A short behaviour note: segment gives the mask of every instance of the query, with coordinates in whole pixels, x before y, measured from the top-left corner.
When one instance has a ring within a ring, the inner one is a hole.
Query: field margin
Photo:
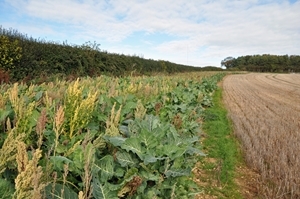
[[[202,141],[203,149],[207,156],[200,158],[200,162],[198,162],[196,176],[198,175],[197,183],[203,190],[202,194],[199,195],[199,198],[224,198],[234,198],[238,199],[243,198],[235,178],[240,175],[235,168],[242,167],[239,165],[244,165],[241,151],[237,140],[233,133],[233,126],[230,119],[228,117],[228,113],[222,101],[222,94],[223,90],[221,85],[222,81],[213,95],[213,106],[205,110],[204,115],[203,129],[204,133],[204,137]]]

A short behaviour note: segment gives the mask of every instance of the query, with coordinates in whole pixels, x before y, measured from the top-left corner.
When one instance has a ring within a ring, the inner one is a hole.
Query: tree
[[[226,57],[225,59],[221,61],[221,66],[225,66],[227,69],[233,67],[234,67],[234,62],[235,58],[233,57]]]

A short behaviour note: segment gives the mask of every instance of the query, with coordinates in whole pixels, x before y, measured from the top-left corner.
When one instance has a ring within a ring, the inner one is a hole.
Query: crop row
[[[201,119],[204,108],[212,105],[211,94],[217,88],[216,84],[224,75],[218,74],[189,73],[184,75],[169,76],[113,78],[105,76],[94,78],[84,78],[73,81],[58,81],[36,85],[28,85],[16,83],[12,85],[2,84],[0,90],[0,195],[5,198],[145,198],[190,198],[199,191],[191,179],[191,169],[197,160],[196,156],[203,155],[199,141],[201,130]]]

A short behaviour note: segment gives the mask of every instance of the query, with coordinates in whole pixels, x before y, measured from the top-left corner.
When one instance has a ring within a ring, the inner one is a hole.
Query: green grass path
[[[227,111],[224,106],[222,102],[222,88],[219,87],[214,94],[213,97],[214,106],[205,110],[203,128],[204,133],[205,131],[205,138],[203,141],[203,149],[208,155],[201,160],[202,166],[203,171],[207,174],[206,180],[211,186],[206,186],[204,191],[219,198],[242,198],[241,194],[239,193],[239,189],[234,180],[236,174],[235,169],[236,165],[242,163],[242,158],[237,141],[233,134],[233,129],[231,124],[227,116]]]

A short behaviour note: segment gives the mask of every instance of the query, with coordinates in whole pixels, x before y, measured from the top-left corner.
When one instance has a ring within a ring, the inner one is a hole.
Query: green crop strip
[[[201,124],[205,109],[213,105],[212,96],[217,86],[217,82],[225,75],[220,73],[216,74],[185,73],[174,76],[135,77],[113,78],[106,76],[100,76],[96,78],[84,78],[73,81],[65,81],[59,80],[38,85],[34,84],[28,85],[21,83],[0,85],[0,194],[8,198],[77,198],[81,199],[96,198],[124,199],[129,198],[135,199],[162,198],[192,198],[201,191],[192,178],[192,173],[195,163],[203,154],[200,142],[201,136]]]
[[[242,198],[234,181],[235,173],[235,167],[237,163],[241,162],[241,156],[239,152],[237,142],[235,138],[232,133],[232,127],[230,122],[227,117],[227,112],[222,102],[222,89],[218,88],[213,96],[213,100],[214,106],[205,110],[204,115],[204,120],[203,129],[207,135],[203,142],[203,147],[204,151],[208,154],[206,157],[201,159],[202,167],[201,169],[208,174],[205,178],[206,181],[209,181],[210,186],[206,186],[204,191],[208,194],[218,196],[218,198]]]

